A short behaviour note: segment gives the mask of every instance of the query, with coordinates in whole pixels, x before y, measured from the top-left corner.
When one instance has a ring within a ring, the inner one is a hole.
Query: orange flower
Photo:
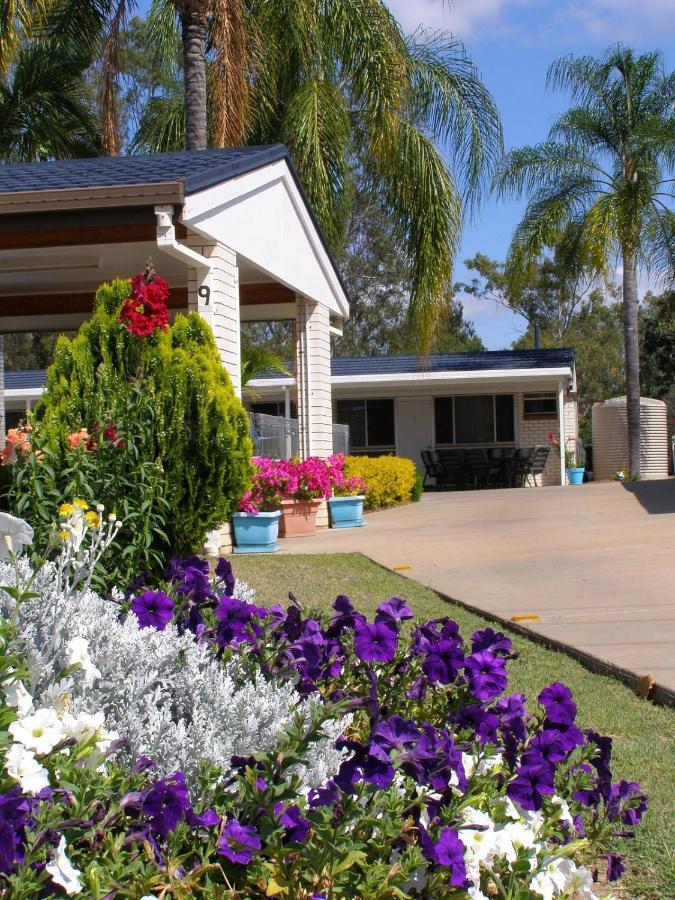
[[[79,448],[81,444],[85,444],[91,439],[87,429],[83,429],[80,430],[67,435],[66,439],[69,443],[71,448],[75,449]]]

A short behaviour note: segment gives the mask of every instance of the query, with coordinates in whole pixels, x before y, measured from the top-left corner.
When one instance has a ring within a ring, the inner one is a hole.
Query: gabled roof
[[[544,350],[528,350],[486,351],[436,354],[432,354],[425,358],[413,355],[336,358],[331,361],[332,376],[344,377],[359,375],[394,375],[427,372],[433,373],[525,369],[574,368],[574,349],[546,349]]]
[[[54,190],[65,190],[181,182],[188,195],[282,159],[291,160],[285,145],[274,145],[165,153],[142,156],[103,157],[0,165],[0,194]]]

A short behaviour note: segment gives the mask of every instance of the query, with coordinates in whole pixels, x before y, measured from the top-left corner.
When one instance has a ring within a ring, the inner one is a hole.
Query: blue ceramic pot
[[[569,483],[573,485],[579,485],[583,483],[584,467],[578,467],[574,468],[567,468],[566,472]]]
[[[328,503],[331,520],[331,526],[334,528],[339,528],[360,527],[364,525],[363,514],[364,495],[351,496],[333,497],[328,499]]]
[[[260,512],[256,514],[241,512],[233,513],[233,525],[235,544],[234,553],[272,553],[278,550],[277,542],[281,510],[269,512]]]

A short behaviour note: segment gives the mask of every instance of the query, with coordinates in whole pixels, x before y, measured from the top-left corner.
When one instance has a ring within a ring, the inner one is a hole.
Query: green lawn
[[[550,650],[514,632],[511,636],[521,657],[510,663],[510,689],[534,696],[551,681],[563,681],[573,690],[578,706],[580,724],[611,736],[614,741],[614,775],[631,780],[638,780],[649,794],[650,808],[635,840],[617,841],[618,848],[626,857],[628,871],[614,897],[675,898],[675,712],[638,699],[625,685],[613,679],[592,674],[579,663],[562,653]],[[392,596],[405,597],[418,617],[429,618],[447,615],[457,620],[466,638],[475,629],[483,627],[488,620],[442,598],[430,589],[381,568],[359,554],[243,557],[232,560],[236,575],[256,588],[258,600],[263,603],[284,602],[291,590],[305,606],[328,609],[337,594],[347,594],[358,608],[370,615],[379,603]]]

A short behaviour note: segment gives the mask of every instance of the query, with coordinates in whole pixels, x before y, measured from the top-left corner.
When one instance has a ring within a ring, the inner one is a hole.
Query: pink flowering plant
[[[279,508],[282,501],[290,498],[297,489],[298,477],[295,462],[288,460],[274,460],[255,456],[252,460],[254,472],[250,489],[244,494],[238,507],[241,512],[255,513],[272,511]]]
[[[238,510],[255,514],[259,512],[277,510],[284,500],[306,501],[330,497],[333,487],[332,469],[326,460],[315,457],[309,457],[303,461],[297,458],[289,460],[274,460],[258,457],[252,459],[254,474],[251,486],[240,501]]]
[[[365,493],[367,488],[365,480],[358,476],[347,476],[345,472],[345,454],[337,454],[328,458],[326,462],[332,483],[333,495],[337,497],[348,496],[357,496]]]

